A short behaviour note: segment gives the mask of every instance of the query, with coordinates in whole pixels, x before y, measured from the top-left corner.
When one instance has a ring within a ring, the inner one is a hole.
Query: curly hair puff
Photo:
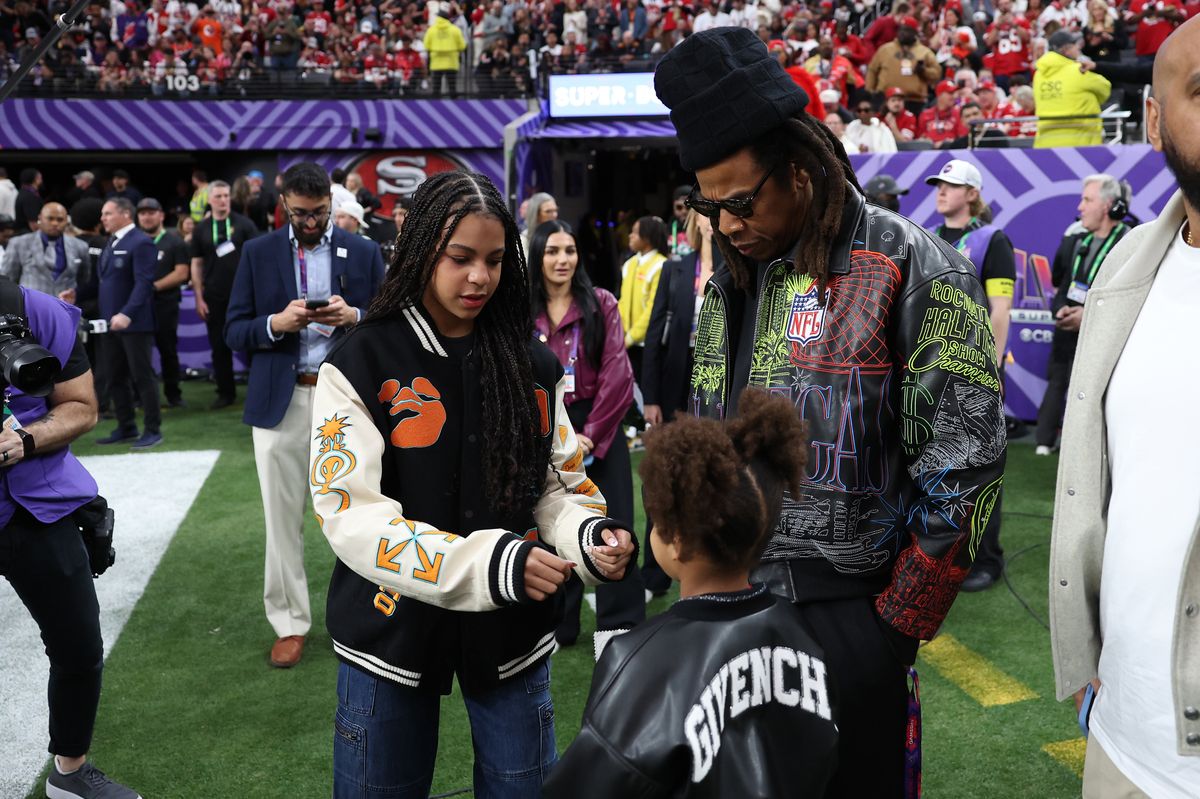
[[[672,423],[648,431],[645,441],[646,453],[639,470],[645,490],[645,505],[664,541],[679,541],[682,560],[697,556],[728,567],[729,571],[746,570],[757,562],[777,522],[785,490],[798,496],[807,459],[805,428],[789,399],[749,388],[740,396],[738,418],[726,422],[682,416]]]

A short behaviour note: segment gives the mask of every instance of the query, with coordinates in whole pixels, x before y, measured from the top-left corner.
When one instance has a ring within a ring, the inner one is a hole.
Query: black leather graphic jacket
[[[738,290],[727,267],[718,271],[708,284],[699,322],[691,396],[693,413],[720,418],[736,412],[736,397],[748,384],[790,397],[809,429],[808,467],[802,497],[786,499],[782,516],[755,577],[796,602],[875,595],[876,610],[890,628],[912,639],[933,637],[968,571],[1000,490],[1007,447],[1002,398],[987,302],[973,266],[949,245],[897,214],[868,203],[851,188],[831,257],[827,302],[820,306],[816,283],[785,259],[759,265],[756,291]]]
[[[682,600],[662,614],[611,640],[596,666],[581,731],[544,784],[544,799],[650,799],[654,797],[769,799],[822,796],[834,766],[837,737],[834,677],[826,674],[822,651],[810,637],[797,609],[759,585],[742,592],[705,595]]]

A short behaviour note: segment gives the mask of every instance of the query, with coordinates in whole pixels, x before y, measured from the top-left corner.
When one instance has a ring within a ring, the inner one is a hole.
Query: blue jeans
[[[339,703],[334,722],[334,798],[341,799],[352,797],[387,797],[393,799],[427,799],[432,784],[437,748],[441,697],[434,692],[414,690],[341,663],[339,667],[337,686]],[[478,799],[538,799],[544,778],[557,760],[553,706],[549,690],[549,660],[485,692],[463,694],[470,721],[474,752],[474,796]]]

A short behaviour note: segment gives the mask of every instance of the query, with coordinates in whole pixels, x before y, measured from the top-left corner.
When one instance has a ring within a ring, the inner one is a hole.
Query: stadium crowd
[[[1114,83],[1140,88],[1148,78],[1130,67],[1147,66],[1167,34],[1200,10],[1200,2],[1075,0],[901,0],[879,3],[827,0],[804,2],[601,0],[453,2],[401,2],[397,0],[220,0],[205,4],[175,0],[117,0],[109,4],[93,3],[25,79],[24,91],[37,94],[125,96],[200,97],[335,91],[369,96],[456,96],[461,88],[475,95],[526,96],[544,88],[544,76],[555,73],[646,72],[690,33],[727,25],[753,29],[813,99],[814,114],[837,114],[852,152],[886,151],[915,139],[946,146],[966,140],[969,120],[1042,115],[1095,115],[1110,93],[1100,87],[1066,87],[1067,97],[1034,96],[1032,83],[1040,60],[1069,41],[1085,71],[1110,75]],[[66,1],[3,0],[0,4],[0,80],[37,46]],[[1034,135],[1032,124],[996,127],[1013,136]],[[1095,94],[1096,104],[1078,104],[1078,91]],[[1124,102],[1137,115],[1137,102]]]

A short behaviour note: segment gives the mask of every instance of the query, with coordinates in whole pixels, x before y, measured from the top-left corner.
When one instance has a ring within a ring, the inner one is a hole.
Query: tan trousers
[[[1083,779],[1083,799],[1149,799],[1148,795],[1143,792],[1126,777],[1116,766],[1102,748],[1094,736],[1089,736],[1086,749]]]
[[[278,637],[305,635],[311,627],[312,617],[303,556],[303,520],[311,505],[309,490],[309,442],[312,436],[311,421],[314,387],[297,384],[285,416],[275,428],[252,427],[253,445],[265,519],[266,538],[264,588],[264,604],[268,620]]]

